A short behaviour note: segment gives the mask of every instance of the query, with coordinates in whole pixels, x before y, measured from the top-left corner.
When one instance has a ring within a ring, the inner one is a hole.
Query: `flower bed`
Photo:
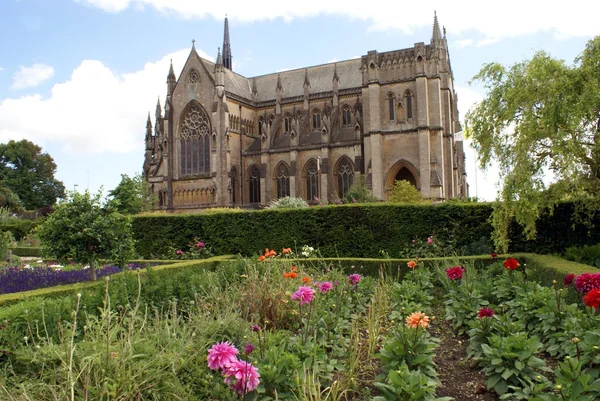
[[[83,282],[91,280],[88,268],[84,267],[64,269],[62,267],[34,266],[26,265],[22,267],[16,267],[0,268],[0,294],[13,293],[61,285]],[[118,273],[124,270],[117,266],[106,265],[97,269],[96,273],[98,278]],[[128,265],[128,270],[135,270],[143,267],[143,265],[136,263],[132,263]]]
[[[433,316],[444,312],[456,331],[466,336],[470,358],[488,375],[489,401],[493,391],[510,400],[595,400],[600,393],[599,320],[595,277],[579,273],[547,288],[532,280],[520,259],[495,261],[489,267],[457,266],[440,260],[435,267],[420,260],[405,261],[400,271],[384,267],[378,275],[366,276],[360,268],[314,259],[297,259],[287,247],[280,252],[268,249],[259,258],[231,260],[215,265],[205,262],[189,262],[189,266],[157,268],[144,272],[123,273],[73,297],[27,301],[0,308],[0,322],[10,308],[10,319],[0,327],[0,367],[11,374],[0,377],[0,398],[48,400],[53,399],[101,399],[314,400],[448,400],[444,382],[445,372],[439,371],[434,361],[440,350],[440,328],[448,325]],[[547,360],[556,358],[558,366],[550,376]],[[475,392],[460,400],[482,400]],[[574,399],[562,395],[579,394]],[[444,348],[454,347],[446,342]]]

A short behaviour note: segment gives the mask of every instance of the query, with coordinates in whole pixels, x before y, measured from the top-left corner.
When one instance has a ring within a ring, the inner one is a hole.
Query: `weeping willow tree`
[[[536,221],[544,210],[550,210],[560,201],[575,201],[579,216],[589,217],[600,210],[600,36],[588,42],[582,54],[570,65],[543,52],[536,53],[533,58],[508,67],[495,63],[485,65],[472,81],[483,85],[486,90],[486,98],[470,110],[465,119],[466,130],[478,153],[481,168],[486,169],[494,160],[498,164],[502,184],[497,205],[493,213],[494,241],[498,249],[506,251],[508,247],[508,230],[512,220],[516,220],[523,228],[528,239],[534,238],[536,233]],[[544,180],[549,175],[553,177],[551,185],[545,185]]]

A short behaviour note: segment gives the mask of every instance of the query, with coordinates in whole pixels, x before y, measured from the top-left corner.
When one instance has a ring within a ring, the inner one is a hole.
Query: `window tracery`
[[[187,111],[181,125],[180,141],[181,151],[180,155],[181,159],[181,175],[190,175],[210,172],[210,124],[201,106],[197,104],[193,104]]]

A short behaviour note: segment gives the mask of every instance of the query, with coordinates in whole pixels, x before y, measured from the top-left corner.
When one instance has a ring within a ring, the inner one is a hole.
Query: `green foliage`
[[[416,204],[425,203],[426,201],[422,196],[419,190],[415,187],[408,181],[404,180],[395,181],[389,198],[389,202],[396,203],[401,203]]]
[[[359,181],[354,183],[347,193],[343,199],[344,203],[374,203],[379,201],[366,186],[366,180],[364,174],[360,176]]]
[[[10,249],[14,255],[22,257],[41,257],[42,255],[42,248],[40,247],[22,247],[16,246],[18,247],[11,247]]]
[[[22,140],[18,142],[11,140],[5,144],[0,144],[0,181],[4,187],[8,188],[16,194],[26,209],[30,210],[53,205],[56,200],[65,196],[65,189],[63,183],[55,179],[56,165],[50,155],[43,153],[41,148],[30,141]]]
[[[572,261],[589,265],[600,269],[600,243],[595,245],[590,246],[586,245],[579,247],[580,246],[569,247],[565,252],[565,259]]]
[[[309,206],[307,202],[304,199],[296,197],[283,197],[270,202],[267,208],[270,209],[294,208],[308,208]]]
[[[481,348],[483,352],[482,358],[483,366],[483,371],[488,377],[487,389],[494,389],[499,395],[503,395],[509,390],[509,386],[520,386],[522,382],[531,382],[536,379],[540,375],[539,371],[551,371],[546,365],[544,361],[536,356],[542,345],[537,337],[529,337],[527,333],[522,332],[511,334],[507,336],[491,335],[489,339],[489,344],[482,344]]]
[[[10,188],[0,185],[0,208],[6,208],[11,211],[19,211],[23,209],[23,205],[17,194],[13,192]]]
[[[452,397],[435,397],[435,391],[437,384],[425,374],[418,370],[410,370],[404,361],[398,369],[389,371],[387,379],[387,383],[375,383],[376,388],[384,395],[372,398],[375,401],[395,401],[399,400],[406,401],[451,401]]]
[[[486,169],[494,159],[499,165],[503,183],[499,203],[493,213],[494,239],[497,248],[506,251],[509,245],[509,232],[513,219],[523,227],[526,238],[534,238],[536,233],[536,222],[544,210],[560,201],[575,200],[579,202],[580,209],[585,211],[587,219],[600,209],[600,148],[598,144],[598,124],[600,120],[600,98],[598,94],[600,85],[600,36],[589,41],[583,53],[573,66],[566,65],[564,61],[554,59],[544,52],[537,52],[533,58],[513,65],[507,68],[497,63],[488,64],[473,78],[487,89],[487,97],[466,114],[466,128],[479,155],[481,166]],[[544,179],[546,169],[550,170],[558,180],[549,188],[545,188]]]
[[[554,393],[542,394],[535,398],[532,397],[528,400],[535,401],[592,401],[597,400],[600,395],[600,379],[597,372],[591,372],[585,368],[584,364],[576,358],[571,358],[567,357],[564,361],[560,363],[555,371],[555,384],[553,388]]]
[[[441,241],[439,245],[452,252],[469,247],[483,238],[490,238],[492,227],[487,221],[492,211],[490,204],[474,203],[466,204],[399,205],[393,204],[382,204],[327,206],[302,209],[285,209],[173,215],[167,214],[134,216],[132,221],[137,253],[146,258],[155,258],[161,255],[168,255],[171,249],[183,249],[191,238],[198,237],[210,244],[215,254],[241,254],[245,256],[255,255],[267,248],[280,250],[285,247],[291,247],[295,250],[304,244],[310,244],[319,250],[324,257],[343,255],[349,257],[379,257],[381,249],[392,257],[403,257],[411,250],[411,257],[424,257],[413,253],[415,239],[424,241],[432,234]],[[573,224],[571,220],[574,210],[572,204],[559,204],[552,215],[544,215],[538,223],[538,237],[532,241],[527,241],[518,227],[511,228],[511,252],[527,252],[546,253],[561,252],[569,246],[600,242],[600,224],[593,231],[581,224]]]
[[[7,231],[11,232],[16,241],[20,241],[30,233],[35,228],[40,224],[41,224],[42,220],[29,220],[11,217],[6,219],[0,219],[0,231]]]
[[[153,201],[151,191],[148,183],[144,180],[142,176],[138,174],[132,177],[122,173],[121,181],[116,188],[110,191],[108,195],[112,198],[113,206],[117,211],[123,214],[135,214],[151,210],[153,205]]]
[[[9,247],[13,241],[13,238],[10,232],[6,232],[0,231],[0,260],[4,260],[5,256],[6,258],[6,253]]]
[[[45,254],[62,261],[72,259],[77,262],[90,265],[90,276],[95,280],[95,266],[100,259],[104,259],[122,266],[133,257],[133,247],[134,243],[131,233],[131,226],[129,218],[120,214],[109,207],[104,207],[101,202],[101,193],[92,197],[87,191],[83,194],[73,193],[68,200],[59,204],[55,211],[40,227],[38,233]]]

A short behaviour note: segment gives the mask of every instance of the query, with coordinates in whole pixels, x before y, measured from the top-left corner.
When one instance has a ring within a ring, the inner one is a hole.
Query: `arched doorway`
[[[388,198],[390,193],[394,186],[395,181],[405,180],[415,187],[420,190],[420,179],[419,172],[414,165],[406,160],[399,160],[388,172],[385,182],[385,193],[386,199]]]
[[[417,187],[416,179],[413,175],[406,167],[402,167],[395,176],[394,181],[399,181],[404,180],[409,182],[415,187]]]

